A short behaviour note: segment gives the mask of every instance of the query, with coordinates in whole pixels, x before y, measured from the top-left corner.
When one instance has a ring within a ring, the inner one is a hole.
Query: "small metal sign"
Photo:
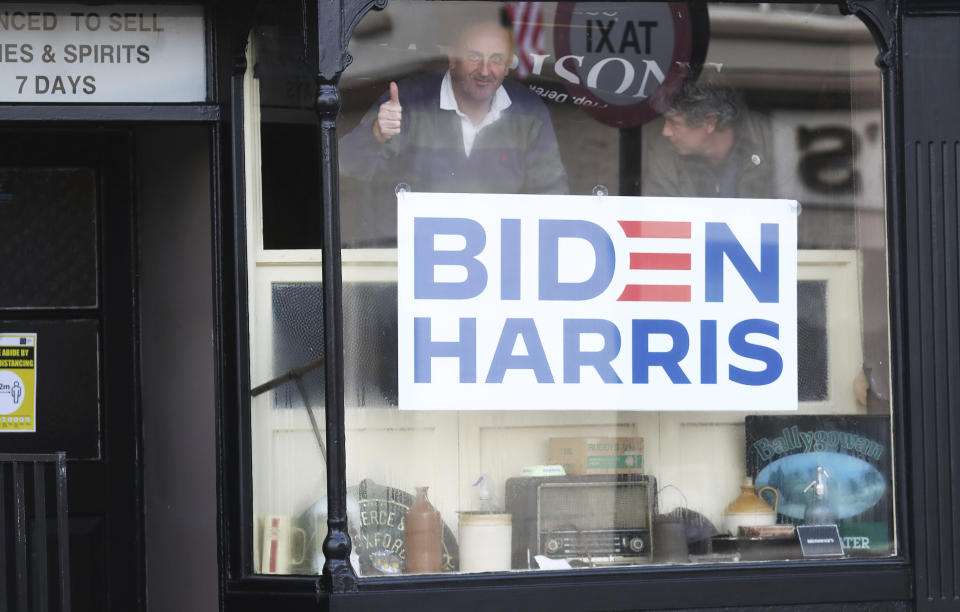
[[[837,525],[809,525],[807,526],[797,526],[797,532],[802,551],[803,557],[832,557],[844,555],[842,543]]]
[[[40,4],[0,4],[0,102],[86,103],[117,102],[203,102],[206,98],[206,61],[204,14],[201,6]]]

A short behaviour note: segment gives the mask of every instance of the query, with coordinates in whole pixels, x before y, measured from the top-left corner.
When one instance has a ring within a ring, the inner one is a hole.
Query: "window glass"
[[[97,306],[97,204],[95,190],[96,174],[91,168],[44,168],[0,167],[0,224],[8,229],[0,253],[4,263],[3,274],[4,291],[0,292],[0,308],[60,308]],[[37,235],[46,236],[45,240],[34,240]]]
[[[348,508],[354,567],[362,577],[436,572],[531,571],[619,566],[879,558],[896,555],[889,366],[881,85],[874,44],[864,24],[828,5],[637,3],[443,3],[395,0],[361,20],[349,45],[353,61],[339,82],[343,102],[339,126]],[[263,90],[272,75],[255,69],[249,80],[248,150],[256,152],[248,166],[250,282],[255,559],[262,573],[318,573],[325,530],[321,286],[319,242],[295,237],[316,228],[316,160],[298,155],[288,133],[268,140],[270,117],[289,117],[298,103],[272,103]],[[273,206],[291,213],[269,229]],[[642,272],[646,282],[613,283]],[[611,294],[608,311],[593,304]]]
[[[314,45],[308,41],[301,3],[276,3],[262,17],[252,33],[252,55],[248,63],[255,79],[247,84],[256,107],[248,125],[255,133],[254,151],[263,151],[256,157],[259,167],[255,177],[259,186],[254,193],[263,202],[258,208],[259,239],[264,249],[320,249],[320,239],[319,178],[313,169],[318,167],[319,154],[314,104],[315,92],[315,59]]]

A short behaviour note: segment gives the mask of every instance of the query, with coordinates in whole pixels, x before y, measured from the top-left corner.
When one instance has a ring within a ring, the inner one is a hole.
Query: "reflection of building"
[[[706,58],[707,70],[720,70],[732,86],[744,93],[751,108],[769,117],[773,128],[775,174],[783,196],[799,197],[806,211],[801,223],[802,245],[820,248],[847,248],[865,234],[857,235],[851,207],[876,209],[882,200],[880,175],[880,74],[872,64],[876,54],[868,32],[853,20],[823,8],[805,12],[802,7],[760,11],[746,7],[710,7],[710,38]],[[612,195],[637,189],[622,182],[618,168],[604,162],[622,146],[616,129],[592,119],[568,91],[570,82],[559,76],[555,63],[559,53],[553,47],[555,17],[547,6],[543,15],[546,45],[539,56],[538,69],[524,81],[544,98],[552,112],[566,165],[578,170],[571,173],[571,192],[587,194],[597,184],[608,186]],[[349,129],[397,71],[430,70],[443,65],[444,57],[437,31],[424,26],[423,11],[433,11],[430,7],[375,17],[390,24],[355,38],[350,49],[356,60],[344,77],[344,128]],[[367,245],[373,237],[365,233],[381,231],[389,235],[391,223],[371,223],[372,213],[354,220],[352,209],[345,211],[345,240]],[[654,122],[642,130],[644,144],[656,138],[660,125]],[[476,7],[476,17],[488,18],[496,13],[496,7]],[[753,35],[759,28],[765,33],[761,38]],[[386,54],[376,52],[385,47],[391,51]]]
[[[863,410],[847,391],[865,359],[874,360],[886,350],[886,309],[883,301],[860,297],[876,289],[858,287],[883,267],[883,249],[867,243],[877,239],[882,207],[880,142],[878,138],[880,75],[873,63],[872,42],[866,30],[853,19],[828,10],[816,12],[780,8],[767,12],[741,7],[710,7],[710,40],[706,50],[706,70],[720,71],[733,86],[741,90],[751,108],[771,126],[777,195],[800,199],[804,207],[800,218],[801,274],[801,354],[805,356],[799,394],[807,412]],[[548,5],[544,16],[546,44],[526,83],[541,95],[551,112],[574,194],[588,194],[596,184],[609,187],[611,195],[636,193],[642,161],[650,154],[646,146],[659,137],[661,125],[657,119],[640,129],[620,129],[584,110],[563,72],[578,62],[568,58],[553,46],[559,18]],[[391,80],[409,71],[434,70],[443,66],[442,32],[424,26],[424,10],[438,20],[451,19],[452,13],[434,13],[431,5],[413,3],[405,11],[376,14],[377,24],[389,23],[353,39],[351,50],[356,62],[344,73],[344,129],[349,130]],[[658,428],[672,430],[671,439],[651,460],[662,477],[686,490],[696,508],[717,521],[726,503],[725,493],[740,480],[735,470],[723,477],[704,469],[681,468],[681,455],[725,448],[721,456],[735,462],[743,434],[735,416],[687,418],[679,414],[659,416]],[[392,246],[395,232],[393,192],[370,193],[369,186],[342,179],[345,246]],[[625,416],[612,412],[594,426],[598,436],[609,427],[621,435],[642,435],[651,425],[644,416]],[[390,389],[392,381],[378,384],[374,369],[391,370],[364,359],[346,359],[350,383]],[[362,356],[383,337],[397,333],[391,324],[380,334],[365,334],[360,319],[347,314],[348,341],[357,342]],[[542,423],[539,436],[548,438],[563,427],[586,427],[596,415],[566,421],[559,419]],[[522,437],[491,431],[486,434],[497,448],[525,443]],[[348,393],[347,406],[393,404],[392,400]],[[536,461],[535,453],[517,455],[504,474]],[[496,16],[496,6],[470,6],[478,19]],[[874,136],[869,146],[861,144],[853,125]],[[371,432],[363,440],[372,449],[383,441]],[[764,28],[765,36],[754,36],[758,27]]]

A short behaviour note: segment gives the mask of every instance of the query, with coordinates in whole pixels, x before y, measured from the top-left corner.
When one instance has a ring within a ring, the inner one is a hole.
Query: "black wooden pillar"
[[[225,592],[227,581],[253,572],[252,554],[244,555],[242,551],[253,551],[252,491],[241,470],[225,469],[236,457],[244,466],[251,461],[251,437],[249,411],[235,411],[249,395],[249,328],[246,305],[248,293],[245,250],[240,246],[247,241],[244,200],[246,188],[245,166],[243,90],[248,36],[253,23],[254,7],[252,1],[235,3],[217,22],[222,34],[217,40],[216,56],[226,58],[217,74],[223,120],[215,126],[212,165],[214,176],[212,191],[217,194],[212,224],[214,231],[214,276],[216,285],[215,326],[220,330],[215,339],[218,354],[217,453],[221,483],[219,497],[220,541],[230,543],[220,548],[220,566],[221,592]]]
[[[340,107],[340,100],[336,77],[330,79],[320,76],[317,87],[316,108],[320,123],[320,171],[322,179],[322,208],[323,238],[322,253],[324,337],[327,449],[328,534],[323,543],[324,561],[322,581],[327,592],[356,591],[356,577],[349,563],[351,544],[347,529],[346,499],[343,372],[342,309],[342,289],[340,243],[339,198],[336,128],[336,120]]]
[[[960,602],[960,109],[960,4],[943,0],[849,0],[845,8],[863,17],[882,45],[878,65],[884,70],[887,194],[890,244],[891,344],[897,413],[894,426],[904,433],[898,454],[899,548],[913,567],[915,609],[921,612],[958,609]]]
[[[960,7],[956,2],[905,2],[902,23],[903,158],[905,185],[904,262],[906,295],[910,306],[907,318],[910,358],[905,371],[908,456],[906,467],[913,481],[908,495],[914,510],[910,534],[914,550],[916,605],[917,611],[956,610],[960,604],[960,261],[960,225],[958,187],[960,176]]]
[[[357,592],[357,577],[349,562],[351,544],[347,524],[345,467],[342,314],[342,280],[338,157],[337,148],[337,120],[341,103],[338,85],[339,76],[352,60],[347,50],[350,34],[363,15],[372,8],[382,9],[387,1],[318,0],[316,17],[318,49],[317,87],[315,105],[320,127],[319,148],[322,207],[323,241],[322,245],[323,301],[327,445],[328,534],[323,544],[324,561],[322,581],[324,590],[332,594]]]

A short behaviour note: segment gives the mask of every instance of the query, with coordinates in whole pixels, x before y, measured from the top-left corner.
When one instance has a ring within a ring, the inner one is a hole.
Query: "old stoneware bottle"
[[[405,547],[406,551],[405,566],[405,573],[440,573],[442,568],[442,520],[440,514],[429,501],[427,497],[428,486],[418,487],[415,499],[405,516]]]
[[[756,490],[752,477],[746,477],[741,486],[741,494],[727,506],[724,512],[724,528],[736,537],[740,527],[750,527],[774,525],[777,520],[777,512],[779,501],[779,493],[772,487],[766,486]],[[766,490],[773,494],[774,503],[772,507],[765,502],[761,496]]]

